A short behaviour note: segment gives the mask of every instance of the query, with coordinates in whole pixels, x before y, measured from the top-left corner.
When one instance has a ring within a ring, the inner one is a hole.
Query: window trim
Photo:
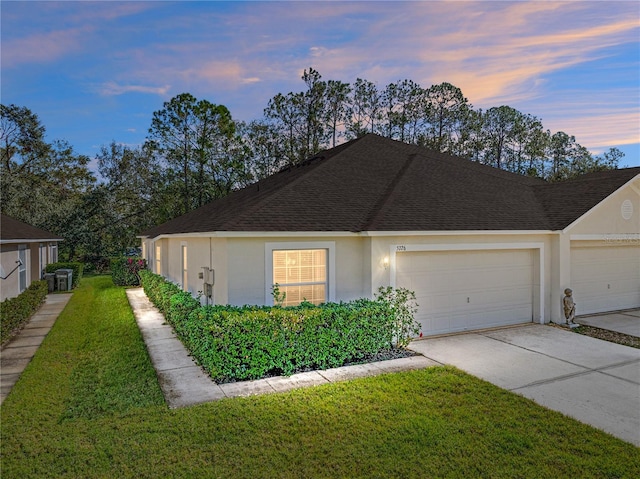
[[[326,302],[335,302],[335,241],[311,242],[302,242],[271,242],[265,243],[265,305],[274,305],[272,293],[273,279],[273,251],[284,250],[302,250],[325,249],[327,252]]]

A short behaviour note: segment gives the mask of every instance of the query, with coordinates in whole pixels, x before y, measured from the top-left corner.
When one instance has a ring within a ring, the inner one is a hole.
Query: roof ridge
[[[509,176],[509,179],[528,187],[531,186],[541,186],[549,183],[545,180],[541,178],[524,175],[481,163],[479,162],[454,155],[448,155],[459,160],[460,166],[466,169],[474,169],[474,173],[480,173],[484,175],[505,179],[504,177]],[[444,154],[441,152],[436,152],[440,155]],[[533,184],[535,180],[537,183]]]
[[[417,153],[409,153],[404,163],[401,167],[398,172],[390,182],[378,201],[371,207],[368,215],[360,228],[360,231],[368,231],[375,222],[376,220],[382,213],[384,205],[388,202],[401,178],[405,175],[406,171],[418,155]]]
[[[260,192],[260,183],[280,175],[285,175],[296,169],[309,168],[307,171],[302,172],[290,182],[283,187],[265,191],[264,197],[243,212],[243,217],[251,214],[264,206],[265,203],[278,196],[283,194],[283,191],[302,181],[309,173],[315,170],[321,165],[334,158],[360,140],[362,138],[357,138],[332,149],[328,150],[322,150],[296,165],[291,165],[282,169],[273,175],[246,187],[242,190],[247,190],[253,187],[257,187],[257,191]],[[226,222],[221,225],[221,229],[230,228],[241,220],[241,216],[236,216],[231,220]],[[331,152],[328,156],[322,153]]]
[[[419,151],[419,156],[432,156],[439,161],[441,160],[448,163],[453,159],[462,167],[469,170],[473,170],[474,173],[479,173],[494,177],[503,178],[507,176],[521,184],[528,186],[533,186],[547,184],[549,183],[541,178],[529,176],[513,172],[466,158],[450,152],[443,152],[424,146],[411,143],[407,143],[391,138],[387,138],[392,141],[401,145],[407,146]],[[380,135],[369,134],[381,138],[386,138]]]

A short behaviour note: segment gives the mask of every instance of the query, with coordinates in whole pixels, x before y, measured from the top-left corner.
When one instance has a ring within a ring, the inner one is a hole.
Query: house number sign
[[[396,251],[399,252],[405,251],[407,250],[405,245],[397,245],[396,247]]]

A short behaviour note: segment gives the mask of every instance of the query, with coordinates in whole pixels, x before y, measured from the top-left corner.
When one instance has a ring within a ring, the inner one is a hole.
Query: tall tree
[[[519,114],[518,111],[508,106],[503,105],[499,107],[493,107],[486,111],[483,117],[483,131],[485,151],[484,152],[484,163],[500,169],[505,168],[509,166],[508,162],[510,158],[510,144],[516,131]]]
[[[483,123],[484,111],[481,109],[475,110],[469,109],[461,120],[460,133],[456,141],[452,143],[450,152],[461,157],[463,157],[475,162],[482,162],[482,153],[484,149],[483,130]]]
[[[308,145],[306,131],[306,125],[303,112],[301,108],[303,101],[303,93],[289,93],[285,95],[279,93],[270,100],[264,111],[265,118],[269,126],[268,131],[270,133],[274,132],[279,140],[279,144],[277,148],[278,153],[283,157],[288,164],[295,164],[305,159],[308,155]]]
[[[102,146],[97,156],[99,173],[103,181],[98,191],[94,191],[94,198],[100,201],[93,201],[93,207],[101,210],[96,228],[102,235],[105,253],[116,254],[137,243],[136,236],[140,231],[172,218],[172,214],[165,214],[165,205],[173,203],[163,198],[164,189],[163,176],[157,162],[151,155],[147,155],[141,148],[133,148],[113,142],[109,146]]]
[[[395,126],[399,133],[399,137],[400,141],[416,144],[423,128],[424,118],[423,112],[426,99],[426,91],[419,84],[407,79],[397,82],[397,107],[393,119]]]
[[[281,145],[278,149],[284,156],[288,164],[295,164],[315,154],[319,151],[329,146],[329,140],[334,134],[337,139],[338,131],[337,126],[344,114],[345,107],[340,101],[345,95],[346,85],[339,82],[332,84],[333,88],[332,92],[328,95],[326,82],[322,81],[320,73],[311,68],[303,71],[302,79],[306,86],[306,90],[298,93],[278,94],[271,99],[264,111],[265,120],[271,125],[271,131],[277,131],[281,138]],[[331,129],[332,124],[336,124],[336,130]]]
[[[459,88],[445,82],[437,85],[433,85],[426,90],[425,109],[424,114],[428,125],[420,143],[441,152],[454,150],[454,144],[461,140],[463,135],[462,129],[472,107]]]
[[[381,113],[381,97],[375,84],[372,82],[358,78],[354,84],[347,109],[346,124],[346,135],[347,139],[351,139],[360,137],[368,133],[373,133],[377,131]]]
[[[338,138],[340,134],[340,128],[346,124],[348,111],[348,100],[351,89],[350,84],[328,79],[326,86],[325,98],[327,127],[331,140],[331,147],[335,147]]]
[[[235,168],[235,157],[229,158],[230,144],[236,138],[235,125],[227,108],[222,105],[216,105],[204,100],[198,100],[189,93],[183,93],[164,103],[163,109],[154,112],[145,148],[147,152],[156,155],[158,160],[168,171],[169,179],[179,179],[179,196],[181,200],[180,214],[185,213],[204,204],[230,189],[228,168]]]
[[[93,187],[96,180],[88,168],[89,158],[83,155],[77,155],[66,141],[56,140],[50,143],[45,140],[45,129],[36,115],[27,108],[14,105],[0,105],[0,210],[4,213],[38,227],[44,228],[65,238],[61,246],[63,254],[75,248],[73,238],[73,232],[85,227],[75,220],[74,211],[81,207],[85,196]]]
[[[303,102],[301,106],[306,125],[306,139],[308,155],[312,155],[318,152],[327,142],[328,136],[325,119],[328,116],[326,112],[326,96],[327,86],[326,82],[322,81],[320,73],[312,68],[303,71],[302,79],[308,88],[302,95]]]
[[[287,165],[286,157],[281,150],[281,143],[276,129],[269,122],[265,121],[254,120],[248,124],[238,123],[238,129],[244,146],[248,149],[247,153],[247,157],[249,161],[248,170],[250,177],[249,181],[257,181],[270,175],[274,174]]]
[[[548,157],[550,165],[545,176],[551,181],[556,181],[569,178],[571,169],[571,158],[576,147],[575,137],[571,136],[564,132],[560,131],[551,135],[548,147]]]

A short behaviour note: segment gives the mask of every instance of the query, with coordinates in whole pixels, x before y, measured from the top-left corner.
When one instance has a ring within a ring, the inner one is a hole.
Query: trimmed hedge
[[[56,270],[61,269],[72,269],[72,288],[76,288],[78,285],[82,277],[84,268],[84,264],[79,262],[60,262],[56,263],[52,263],[47,265],[45,269],[46,273],[55,273]]]
[[[48,281],[40,280],[34,282],[23,292],[18,297],[7,299],[0,304],[0,316],[1,320],[0,341],[3,344],[13,337],[15,331],[19,330],[38,309],[45,300],[48,293]]]
[[[399,331],[415,336],[418,330],[408,307],[402,315],[398,297],[387,290],[374,300],[362,299],[345,303],[328,303],[317,306],[307,303],[295,307],[225,306],[201,306],[198,300],[175,285],[148,271],[141,271],[142,284],[148,297],[164,315],[191,353],[216,382],[225,382],[254,379],[275,375],[289,375],[300,371],[338,367],[348,363],[366,360],[382,352],[404,346],[408,338],[399,338]],[[407,295],[399,297],[407,301]]]
[[[120,286],[140,286],[140,279],[139,272],[148,267],[145,259],[134,257],[119,257],[110,259],[110,268],[114,284]]]

